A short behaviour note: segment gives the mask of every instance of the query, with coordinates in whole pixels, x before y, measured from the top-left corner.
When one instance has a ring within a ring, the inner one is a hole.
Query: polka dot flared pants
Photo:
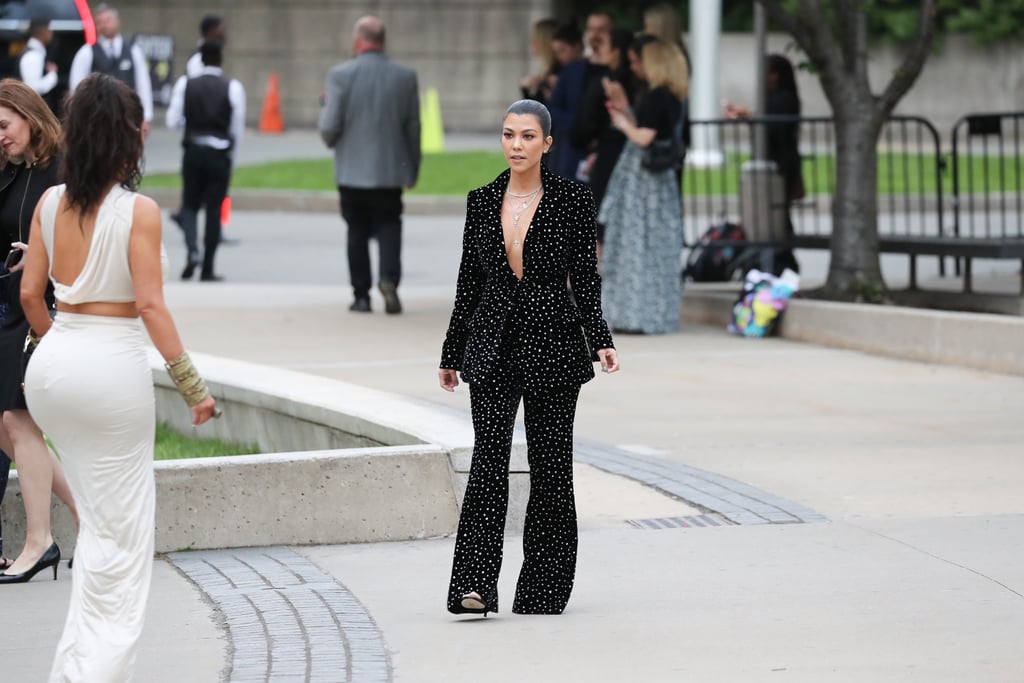
[[[458,614],[461,596],[477,591],[490,611],[498,612],[497,583],[501,565],[508,498],[508,472],[515,416],[521,399],[524,405],[530,484],[524,531],[524,560],[517,586],[512,612],[523,614],[560,614],[567,604],[574,582],[578,535],[572,475],[573,446],[573,425],[580,386],[576,385],[540,391],[523,390],[510,383],[470,385],[471,404],[475,438],[470,474],[460,516],[447,609]]]

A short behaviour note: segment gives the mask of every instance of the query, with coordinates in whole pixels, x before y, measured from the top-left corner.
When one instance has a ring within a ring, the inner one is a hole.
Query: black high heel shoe
[[[51,545],[43,554],[33,567],[23,573],[13,574],[0,573],[0,584],[24,583],[29,581],[39,572],[49,567],[53,567],[54,581],[57,577],[57,570],[60,559],[60,551],[56,543],[52,543]]]
[[[463,595],[457,604],[448,610],[454,614],[482,614],[486,617],[489,612],[496,611],[490,608],[484,598],[474,591]]]

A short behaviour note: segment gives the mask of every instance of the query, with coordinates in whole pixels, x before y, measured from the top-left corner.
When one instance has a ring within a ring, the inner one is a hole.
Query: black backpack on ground
[[[726,222],[709,228],[701,237],[690,253],[682,277],[697,282],[724,282],[732,279],[738,257],[745,251],[746,237],[742,228],[737,224]]]

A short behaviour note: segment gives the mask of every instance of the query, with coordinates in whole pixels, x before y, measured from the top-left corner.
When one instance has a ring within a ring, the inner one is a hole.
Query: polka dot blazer
[[[484,382],[495,375],[503,341],[511,334],[516,336],[517,359],[526,387],[534,389],[585,383],[594,377],[593,362],[597,349],[614,347],[601,307],[601,278],[597,271],[595,209],[592,193],[587,186],[552,173],[542,166],[543,194],[523,243],[523,278],[519,280],[508,264],[501,227],[501,208],[510,173],[507,169],[493,182],[469,193],[456,297],[447,335],[443,345],[440,367],[459,370],[465,382]]]

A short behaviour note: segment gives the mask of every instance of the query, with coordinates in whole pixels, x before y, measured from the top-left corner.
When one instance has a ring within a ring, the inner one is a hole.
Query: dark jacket
[[[454,307],[442,352],[440,367],[460,370],[465,381],[483,383],[495,375],[504,342],[515,341],[521,350],[520,361],[526,387],[535,389],[560,384],[581,384],[593,378],[593,350],[614,347],[601,307],[601,278],[597,271],[595,209],[592,194],[585,185],[561,177],[541,167],[544,192],[524,241],[523,276],[519,281],[508,264],[501,226],[501,208],[510,173],[507,169],[493,183],[469,192],[461,261]],[[572,297],[565,283],[571,283]]]
[[[553,171],[567,178],[575,178],[579,163],[586,155],[586,151],[573,145],[570,136],[574,120],[581,105],[585,90],[597,72],[589,60],[580,59],[563,66],[559,74],[558,81],[547,103],[551,115],[554,144],[550,154],[550,166]]]
[[[799,122],[795,117],[792,121],[774,122],[766,124],[766,154],[769,159],[775,162],[785,181],[786,196],[790,198],[796,185],[801,179],[801,160],[799,150]],[[767,116],[799,117],[801,113],[801,103],[795,91],[787,90],[780,90],[767,93],[765,111]]]
[[[45,190],[59,182],[58,175],[61,160],[58,155],[45,166],[40,164],[30,168],[9,163],[0,168],[0,234],[4,247],[0,252],[5,258],[12,242],[20,240],[28,244],[32,218],[36,206]],[[24,270],[0,279],[0,328],[11,329],[20,325],[25,321],[20,301],[20,284]],[[47,284],[46,297],[48,305],[53,305],[52,284]]]

